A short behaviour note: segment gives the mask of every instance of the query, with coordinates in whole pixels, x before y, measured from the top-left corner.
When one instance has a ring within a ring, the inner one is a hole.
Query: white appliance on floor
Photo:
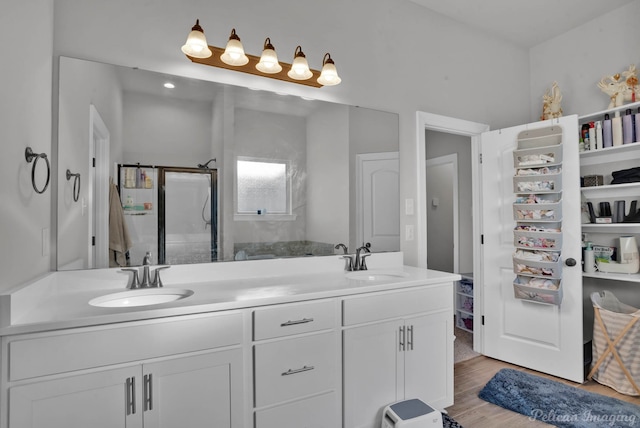
[[[434,409],[419,399],[410,399],[391,404],[385,407],[383,412],[381,428],[443,428],[442,416],[440,412]]]

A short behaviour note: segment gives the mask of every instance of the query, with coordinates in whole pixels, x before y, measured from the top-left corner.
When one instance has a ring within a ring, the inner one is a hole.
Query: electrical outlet
[[[412,225],[406,225],[405,228],[405,240],[408,241],[413,241],[414,239],[414,226]]]

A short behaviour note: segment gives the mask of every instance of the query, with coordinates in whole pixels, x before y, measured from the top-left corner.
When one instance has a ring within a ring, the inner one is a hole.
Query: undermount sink
[[[165,303],[180,300],[188,297],[194,294],[192,290],[183,289],[161,288],[151,288],[147,289],[139,289],[109,294],[95,298],[89,301],[89,305],[100,307],[133,307],[153,305]]]
[[[396,280],[410,276],[408,273],[402,271],[386,270],[365,270],[363,271],[358,271],[348,272],[345,276],[349,279],[364,281],[375,281],[392,280]]]

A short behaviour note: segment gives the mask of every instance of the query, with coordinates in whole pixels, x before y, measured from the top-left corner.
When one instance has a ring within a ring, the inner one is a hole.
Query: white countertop
[[[126,291],[127,276],[118,269],[109,269],[67,272],[55,272],[0,297],[0,336],[148,319],[245,308],[315,299],[337,297],[363,293],[451,282],[460,279],[460,275],[401,265],[401,253],[372,254],[368,261],[370,268],[365,279],[351,279],[342,268],[344,263],[339,256],[235,262],[228,262],[175,266],[162,272],[164,288],[192,289],[194,295],[172,302],[146,306],[118,308],[95,307],[87,303],[94,298],[113,293]],[[376,274],[386,272],[395,275],[376,278]]]

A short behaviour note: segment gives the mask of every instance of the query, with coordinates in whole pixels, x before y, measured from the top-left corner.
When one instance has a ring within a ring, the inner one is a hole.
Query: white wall
[[[330,243],[334,244],[341,243],[348,245],[349,235],[349,184],[345,179],[349,174],[349,110],[347,106],[323,105],[307,118],[307,187],[306,191],[307,199],[307,228],[306,239],[310,241]]]
[[[46,153],[53,167],[56,157],[52,151],[51,136],[52,114],[51,102],[52,92],[52,46],[53,6],[50,0],[7,0],[2,2],[2,12],[0,16],[0,54],[3,59],[0,68],[0,135],[1,142],[0,174],[0,291],[43,274],[50,270],[50,255],[43,252],[43,230],[47,240],[51,229],[51,201],[56,197],[52,193],[55,183],[54,170],[47,190],[42,194],[37,194],[31,186],[31,165],[25,161],[25,150],[28,145],[37,153]],[[44,170],[45,162],[42,158],[38,165],[38,186],[43,187],[46,177]],[[29,38],[21,37],[26,31],[30,34]]]
[[[313,2],[239,0],[234,2],[187,0],[115,0],[107,2],[98,0],[56,0],[54,46],[56,55],[66,55],[276,91],[400,113],[401,199],[415,197],[417,169],[415,141],[415,111],[420,110],[489,124],[498,127],[523,123],[529,119],[529,62],[527,50],[464,26],[406,0],[356,0],[352,1],[326,0],[321,8]],[[319,89],[193,64],[185,58],[179,50],[196,18],[200,19],[210,44],[222,47],[234,26],[249,53],[258,55],[265,37],[270,37],[283,61],[291,62],[296,45],[301,45],[312,67],[318,69],[324,52],[331,52],[344,82],[339,86]],[[417,241],[403,242],[407,263],[416,264]],[[401,216],[403,222],[412,222],[414,218]]]
[[[538,120],[541,113],[542,97],[546,89],[550,88],[553,81],[557,81],[563,95],[562,106],[564,115],[575,114],[581,115],[607,109],[610,98],[598,88],[597,84],[604,76],[620,73],[628,68],[631,63],[640,69],[640,51],[638,47],[640,39],[640,0],[637,0],[544,43],[534,47],[530,51],[531,101],[532,121]]]
[[[122,90],[113,70],[93,63],[66,58],[60,58],[60,78],[58,86],[59,95],[58,112],[58,134],[54,137],[58,145],[58,152],[66,154],[57,160],[58,170],[58,183],[57,226],[57,262],[57,266],[64,266],[72,263],[74,267],[88,267],[88,247],[90,236],[89,219],[86,209],[82,208],[83,201],[89,201],[90,129],[90,105],[94,105],[109,131],[110,143],[110,157],[112,161],[121,159],[123,118]],[[66,179],[66,169],[74,173],[80,173],[80,189],[78,201],[73,201],[73,182]]]

